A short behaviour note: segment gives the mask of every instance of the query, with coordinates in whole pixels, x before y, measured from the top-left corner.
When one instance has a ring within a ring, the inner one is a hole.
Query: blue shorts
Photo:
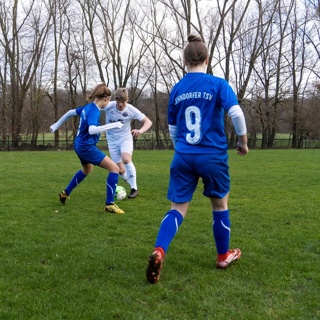
[[[86,146],[83,147],[79,146],[78,147],[76,143],[74,145],[74,149],[81,162],[82,165],[91,164],[95,165],[99,165],[106,156],[101,150],[96,147],[96,145]]]
[[[203,195],[213,198],[218,198],[220,199],[227,195],[230,189],[230,181],[228,161],[228,156],[227,152],[222,154],[186,154],[175,152],[170,168],[170,179],[167,197],[170,201],[177,203],[190,202],[201,177],[204,187]]]

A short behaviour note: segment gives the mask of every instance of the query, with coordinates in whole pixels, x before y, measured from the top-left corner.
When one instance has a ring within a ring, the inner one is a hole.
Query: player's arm
[[[177,126],[175,125],[170,125],[169,123],[169,131],[170,137],[172,141],[174,147],[175,147],[177,134]]]
[[[152,126],[152,122],[149,118],[145,116],[142,120],[141,122],[143,123],[142,127],[139,129],[133,129],[131,132],[133,137],[135,137],[135,138],[147,131]]]
[[[115,123],[110,123],[100,126],[90,125],[88,131],[90,135],[98,134],[102,132],[104,132],[111,129],[118,128],[122,128],[123,124],[120,122],[113,122]]]
[[[50,126],[50,132],[52,133],[59,129],[63,123],[65,123],[68,119],[72,117],[77,116],[77,114],[76,109],[72,109],[65,113],[57,122]]]
[[[232,121],[234,128],[239,140],[237,144],[237,153],[240,155],[245,155],[247,154],[249,150],[247,144],[247,131],[246,124],[243,112],[239,105],[234,105],[229,109],[228,114]]]

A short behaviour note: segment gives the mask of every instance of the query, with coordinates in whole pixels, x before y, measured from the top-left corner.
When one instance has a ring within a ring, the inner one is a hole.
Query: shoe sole
[[[133,199],[137,197],[139,195],[137,194],[134,196],[132,196],[128,195],[129,200],[130,199]]]
[[[65,205],[66,201],[68,197],[62,197],[60,193],[59,195],[59,199],[61,203],[61,204]]]
[[[118,212],[107,210],[104,211],[115,214],[123,214],[126,212]]]
[[[162,262],[160,258],[159,260],[158,254],[155,253],[150,255],[148,261],[148,266],[146,271],[146,275],[148,282],[153,284],[158,282],[160,277],[160,273],[162,268]]]
[[[108,208],[103,209],[107,212],[115,214],[122,214],[126,213],[122,210],[121,212],[117,212],[113,210],[108,210]]]

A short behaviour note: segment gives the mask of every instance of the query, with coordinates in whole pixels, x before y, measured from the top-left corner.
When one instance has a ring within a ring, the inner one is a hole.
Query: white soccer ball
[[[115,197],[117,200],[124,200],[122,199],[126,198],[127,193],[126,192],[125,188],[121,186],[117,186],[116,188]]]

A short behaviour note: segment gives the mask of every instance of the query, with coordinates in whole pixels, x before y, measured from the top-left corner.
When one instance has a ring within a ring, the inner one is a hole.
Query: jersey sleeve
[[[231,107],[239,104],[238,100],[234,91],[226,80],[223,80],[220,87],[220,94],[219,96],[221,105],[225,110],[227,113]]]
[[[137,120],[141,121],[145,118],[145,114],[140,111],[140,110],[133,106],[132,107],[133,115],[133,119],[137,119]]]
[[[177,86],[174,86],[172,90],[169,98],[168,107],[168,124],[171,125],[177,125],[176,114],[176,109],[174,100],[175,98],[175,91],[176,93],[175,87]]]
[[[76,108],[76,112],[78,116],[80,116],[82,111],[84,108],[84,106],[83,106]]]

